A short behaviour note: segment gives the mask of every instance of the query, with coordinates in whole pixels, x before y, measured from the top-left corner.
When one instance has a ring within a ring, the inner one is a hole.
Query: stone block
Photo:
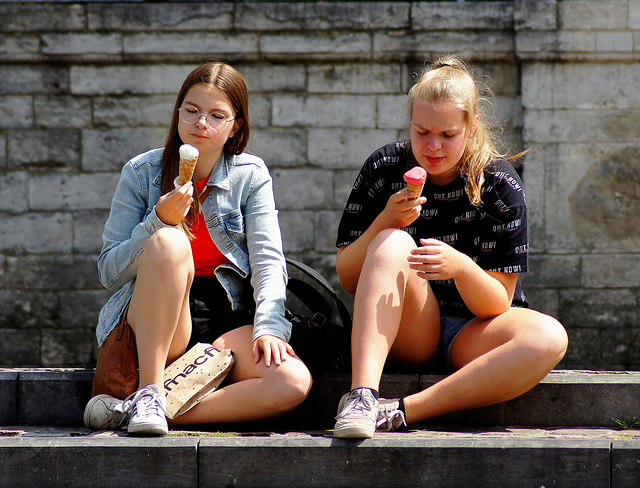
[[[40,66],[38,65],[4,64],[0,66],[0,79],[4,80],[0,86],[0,94],[56,94],[63,93],[68,89],[69,83],[69,73],[68,69],[59,65]]]
[[[615,419],[637,415],[637,406],[640,401],[640,376],[636,373],[590,372],[576,373],[552,372],[534,389],[515,399],[505,403],[504,421],[506,425],[557,426],[593,426],[615,427]],[[530,408],[536,404],[541,408]]]
[[[87,98],[79,98],[66,95],[62,96],[58,96],[54,95],[50,96],[43,95],[34,97],[33,103],[35,110],[35,121],[38,126],[55,129],[63,127],[72,128],[83,128],[88,126],[92,123],[91,100]]]
[[[34,176],[29,182],[30,207],[34,210],[47,210],[51,211],[64,210],[78,210],[109,209],[111,200],[118,180],[119,175],[111,173],[95,173],[93,174],[48,174]]]
[[[81,145],[81,136],[79,130],[69,129],[55,129],[49,130],[27,129],[10,131],[7,136],[8,167],[18,169],[35,165],[40,166],[47,166],[51,168],[61,168],[74,169],[79,168]]]
[[[314,248],[314,215],[312,211],[289,210],[279,211],[279,220],[282,234],[284,249],[285,253],[305,251]]]
[[[236,6],[237,11],[235,21],[236,25],[249,30],[302,30],[309,31],[333,29],[358,30],[388,28],[409,28],[409,16],[410,2],[346,2],[315,2],[311,3],[299,2],[242,2]]]
[[[395,141],[398,136],[398,131],[393,129],[309,129],[309,162],[314,165],[335,170],[347,168],[360,169],[368,156],[382,145]]]
[[[190,488],[198,486],[198,438],[181,437],[149,438],[116,437],[68,437],[56,439],[54,444],[49,437],[37,438],[23,437],[3,439],[3,476],[0,482],[2,488],[19,488],[35,486],[61,487],[65,486],[84,487],[96,486],[97,479],[104,486],[154,487],[161,488]]]
[[[94,329],[97,324],[99,312],[110,296],[112,294],[106,290],[79,290],[75,291],[62,291],[60,294],[60,307],[59,318],[61,327],[68,329],[75,328]]]
[[[586,287],[618,288],[631,287],[636,287],[638,283],[638,278],[640,271],[640,255],[636,254],[620,254],[618,255],[586,255],[582,257],[582,285]]]
[[[346,64],[342,65],[314,65],[309,68],[308,93],[352,93],[356,94],[377,93],[397,93],[401,91],[401,66],[396,64]]]
[[[387,95],[385,96],[379,96],[377,100],[378,115],[377,120],[377,127],[384,129],[407,130],[409,123],[407,97],[403,95]]]
[[[155,148],[162,147],[166,138],[167,128],[120,128],[118,129],[88,129],[83,131],[82,138],[82,169],[86,171],[115,171],[120,172],[124,164],[137,155]],[[105,178],[104,185],[108,187],[109,203],[116,185],[109,185],[113,175],[99,176]],[[106,208],[101,205],[92,208]]]
[[[86,15],[84,7],[79,4],[49,4],[40,1],[35,9],[33,4],[17,3],[3,3],[0,7],[0,18],[2,18],[2,30],[12,32],[62,31],[80,31],[86,29]]]
[[[95,3],[86,5],[89,30],[106,31],[197,31],[228,30],[232,28],[234,5],[228,2],[192,2],[188,4],[168,2],[151,4],[131,3]]]
[[[28,329],[19,330],[11,329],[0,329],[0,366],[35,366],[40,364],[40,345],[41,343],[40,334]]]
[[[102,66],[72,66],[70,73],[70,90],[72,94],[77,95],[137,94],[176,94],[189,72],[196,67],[192,65],[163,65],[152,64],[127,66],[118,65]]]
[[[636,371],[635,366],[640,364],[640,329],[637,320],[622,327],[602,327],[600,336],[602,356],[601,363],[607,365],[608,369],[619,371]],[[632,416],[630,413],[625,416]]]
[[[6,173],[0,173],[0,210],[14,212],[24,212],[29,209],[28,196],[28,184],[29,174],[25,172],[10,172]],[[3,145],[0,137],[0,151]]]
[[[52,367],[75,366],[87,366],[91,365],[92,359],[92,353],[95,337],[95,322],[87,325],[91,328],[80,329],[76,328],[72,329],[44,330],[42,332],[41,358],[43,366]]]
[[[31,329],[32,336],[34,329],[56,328],[60,326],[60,318],[61,310],[59,293],[41,290],[37,291],[25,290],[0,290],[0,328],[9,329]]]
[[[65,369],[43,371],[31,370],[21,371],[18,382],[19,400],[19,425],[62,426],[83,426],[82,419],[85,405],[91,397],[93,371],[87,370]],[[43,408],[44,404],[50,408]]]
[[[596,329],[584,327],[566,327],[568,338],[568,347],[565,355],[559,366],[560,368],[583,369],[592,369],[594,365],[601,365],[600,368],[610,368],[606,365],[602,362],[602,348],[601,344],[600,331]]]
[[[228,485],[234,483],[239,485],[323,486],[331,479],[331,485],[336,487],[360,485],[375,472],[375,486],[394,486],[398,484],[398,474],[402,473],[402,486],[410,487],[427,486],[455,487],[468,485],[471,479],[475,487],[516,486],[547,486],[554,483],[564,486],[609,486],[609,441],[605,439],[547,439],[543,442],[537,439],[474,439],[472,444],[453,438],[432,438],[420,436],[409,439],[402,439],[384,436],[365,440],[334,439],[326,437],[299,437],[263,438],[254,436],[237,438],[205,438],[200,441],[198,463],[201,483],[203,487]],[[270,449],[269,463],[260,462],[259,454],[266,448]],[[512,483],[517,472],[517,483]]]
[[[618,53],[632,53],[634,45],[633,38],[633,34],[630,32],[596,32],[596,49],[598,53],[605,53],[609,52]]]
[[[69,253],[72,248],[72,216],[67,213],[50,213],[30,212],[17,215],[5,216],[0,222],[0,251],[13,254],[32,253]]]
[[[636,292],[628,289],[589,289],[574,289],[560,290],[559,294],[560,300],[560,321],[567,326],[577,326],[601,328],[609,328],[614,327],[618,328],[638,325],[638,298]]]
[[[513,28],[513,2],[503,1],[493,1],[489,2],[472,2],[464,6],[449,2],[413,2],[411,12],[411,25],[416,30],[509,30]]]
[[[259,128],[252,131],[250,142],[250,146],[251,152],[258,155],[263,158],[270,168],[304,166],[307,162],[307,131],[303,129],[296,129],[292,128],[282,129],[275,128],[267,129],[261,129]]]
[[[559,287],[568,288],[581,286],[581,267],[580,258],[576,256],[550,255],[537,255],[529,255],[529,272],[521,275],[523,286],[528,288],[539,287]]]
[[[513,9],[514,21],[516,30],[523,30],[527,29],[534,30],[553,30],[557,29],[558,20],[557,17],[557,3],[554,1],[538,1],[534,2],[527,0],[516,0],[513,4]]]
[[[32,96],[0,96],[0,128],[23,128],[32,127],[34,122],[33,108],[32,107],[33,103]]]
[[[257,64],[244,64],[235,66],[245,79],[251,94],[257,93],[286,91],[287,92],[301,92],[306,90],[306,82],[307,78],[305,66],[301,64],[285,65]]]
[[[72,54],[81,57],[85,57],[92,54],[121,54],[123,50],[123,40],[121,34],[101,34],[97,33],[85,34],[76,33],[70,34],[66,33],[42,34],[42,53],[49,55]]]
[[[272,100],[272,124],[276,126],[305,126],[315,128],[321,127],[326,128],[336,127],[341,128],[374,128],[376,124],[376,97],[363,95],[303,96],[276,95]]]
[[[315,32],[304,35],[292,34],[264,34],[259,39],[259,52],[265,55],[274,54],[296,53],[315,54],[330,53],[334,55],[370,53],[371,47],[371,37],[369,33],[365,32],[339,33],[325,32]]]
[[[6,287],[18,290],[51,290],[55,291],[68,290],[102,289],[97,276],[97,256],[47,255],[33,256],[19,257],[12,256],[6,258]]]
[[[3,400],[0,403],[0,425],[18,425],[18,371],[5,370],[0,369],[0,396]]]
[[[632,488],[636,486],[640,475],[640,442],[636,439],[616,439],[612,441],[612,456],[611,467],[612,471],[611,486],[617,488]]]
[[[375,32],[373,39],[373,52],[379,55],[393,53],[397,56],[401,55],[410,57],[423,56],[430,59],[454,52],[466,57],[477,53],[477,46],[482,45],[483,49],[481,55],[479,52],[479,62],[485,59],[490,61],[506,59],[511,55],[513,48],[513,39],[511,35],[500,31],[456,31],[403,31]]]
[[[315,218],[315,250],[318,252],[337,252],[336,244],[338,224],[342,215],[342,211],[321,211],[316,213]]]
[[[264,96],[252,94],[250,97],[250,120],[252,129],[260,128],[263,129],[268,129],[271,124],[271,98],[268,96]],[[252,88],[249,86],[250,92]],[[249,144],[251,144],[251,140],[250,138]]]
[[[73,252],[92,254],[99,254],[102,247],[102,241],[101,236],[109,213],[105,210],[90,210],[84,211],[73,212]]]
[[[96,97],[93,101],[93,111],[94,123],[99,126],[116,127],[161,127],[168,131],[176,99],[175,95],[151,95],[147,96],[140,96]]]
[[[24,62],[32,60],[38,60],[41,58],[40,49],[40,37],[33,35],[4,35],[0,34],[0,60],[9,59]]]
[[[280,210],[303,210],[331,208],[333,202],[332,195],[332,175],[330,171],[313,169],[274,169],[272,173],[274,184],[274,189],[277,206]]]
[[[526,297],[532,309],[536,310],[559,319],[560,310],[559,301],[560,303],[559,291],[554,289],[548,289],[532,287],[530,288],[525,288],[524,291]]]
[[[249,33],[241,33],[231,36],[227,33],[208,32],[204,38],[202,32],[172,33],[155,32],[153,33],[127,34],[123,40],[123,54],[174,53],[182,54],[187,53],[194,53],[213,56],[225,53],[257,53],[259,40],[257,35]]]
[[[609,0],[585,0],[583,1],[557,2],[559,22],[563,29],[570,30],[594,30],[623,29],[628,28],[628,4],[633,2]]]

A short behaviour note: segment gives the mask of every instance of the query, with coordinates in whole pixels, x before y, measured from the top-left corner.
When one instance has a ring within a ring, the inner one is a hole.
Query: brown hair
[[[223,149],[226,154],[239,155],[246,149],[250,133],[249,110],[249,96],[246,82],[242,76],[236,69],[225,63],[219,62],[209,62],[194,69],[187,77],[178,93],[173,113],[171,124],[165,145],[162,160],[162,168],[161,189],[163,194],[170,192],[174,187],[173,182],[179,171],[179,149],[183,142],[178,134],[179,110],[187,93],[193,85],[202,84],[213,86],[222,92],[229,100],[236,114],[234,119],[241,124],[233,136],[228,139]],[[192,239],[191,227],[197,221],[197,217],[200,210],[200,203],[197,195],[189,212],[182,223],[187,234]]]
[[[498,151],[495,136],[489,127],[483,103],[489,101],[480,94],[479,85],[463,62],[455,56],[445,56],[437,60],[429,67],[422,72],[417,82],[410,90],[408,94],[409,108],[409,115],[412,115],[415,99],[431,103],[444,103],[451,104],[464,112],[464,121],[469,133],[464,151],[457,169],[466,181],[466,190],[471,203],[476,206],[481,205],[481,190],[484,179],[484,171],[494,158],[505,156]],[[509,159],[514,159],[523,155],[525,151]],[[489,89],[484,86],[483,91],[490,95]]]

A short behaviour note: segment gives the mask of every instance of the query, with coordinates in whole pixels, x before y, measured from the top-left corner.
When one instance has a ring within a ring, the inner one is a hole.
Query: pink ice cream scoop
[[[404,175],[404,180],[407,184],[407,188],[411,191],[414,199],[420,197],[427,176],[427,172],[420,166],[416,166],[408,171]]]

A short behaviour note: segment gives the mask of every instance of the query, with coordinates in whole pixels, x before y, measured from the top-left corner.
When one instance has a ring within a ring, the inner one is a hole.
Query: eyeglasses
[[[198,108],[188,105],[179,108],[180,117],[182,121],[188,124],[195,124],[203,116],[205,116],[208,126],[212,129],[218,131],[223,129],[226,125],[228,123],[236,119],[235,118],[227,119],[222,115],[213,113],[201,113]]]

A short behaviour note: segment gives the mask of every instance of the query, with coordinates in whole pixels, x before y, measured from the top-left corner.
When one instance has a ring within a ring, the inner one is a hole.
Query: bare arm
[[[406,188],[399,191],[390,197],[385,208],[374,220],[367,230],[352,243],[339,249],[336,260],[336,266],[341,285],[348,293],[355,293],[360,274],[368,248],[375,236],[385,229],[406,227],[416,220],[420,214],[422,204],[427,201],[423,196],[416,199],[408,199],[410,193]]]
[[[518,275],[517,273],[500,273],[483,270],[469,257],[443,242],[433,239],[421,239],[423,246],[415,249],[408,258],[411,268],[416,270],[421,278],[432,280],[441,280],[454,279],[457,288],[466,305],[473,314],[482,318],[492,317],[508,310],[511,305]]]

